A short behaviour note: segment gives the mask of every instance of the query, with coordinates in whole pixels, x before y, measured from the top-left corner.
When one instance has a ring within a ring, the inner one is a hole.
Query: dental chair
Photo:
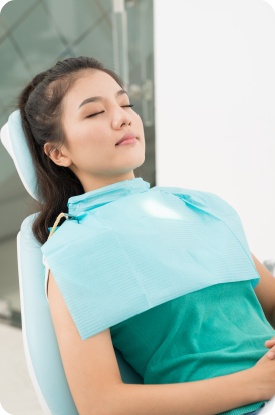
[[[32,231],[32,224],[35,218],[36,213],[27,217],[23,222],[17,237],[18,266],[23,338],[24,351],[30,378],[39,401],[44,412],[49,415],[77,415],[78,413],[72,398],[65,376],[45,292],[45,272],[40,245],[34,237]],[[36,176],[21,123],[20,111],[15,111],[10,116],[7,122],[1,130],[1,141],[12,158],[18,173],[26,190],[34,199],[38,200],[36,185]],[[137,383],[142,384],[143,380],[123,358],[120,352],[115,349],[116,356],[122,379],[126,383]]]

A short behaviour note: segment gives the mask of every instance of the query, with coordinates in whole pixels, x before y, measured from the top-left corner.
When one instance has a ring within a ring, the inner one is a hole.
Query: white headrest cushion
[[[2,127],[0,135],[1,135],[1,140],[4,146],[12,158],[18,173],[24,186],[29,194],[35,199],[38,200],[37,183],[36,175],[31,156],[25,136],[22,127],[21,118],[19,110],[16,110],[10,115],[7,123]]]

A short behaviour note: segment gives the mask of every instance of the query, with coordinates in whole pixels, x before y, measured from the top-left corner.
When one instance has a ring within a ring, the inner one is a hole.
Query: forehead
[[[86,70],[79,74],[71,87],[68,91],[64,98],[64,103],[68,102],[72,103],[72,101],[84,99],[88,97],[95,96],[100,96],[104,97],[115,93],[122,88],[120,86],[109,74],[99,70],[90,69],[92,70]]]

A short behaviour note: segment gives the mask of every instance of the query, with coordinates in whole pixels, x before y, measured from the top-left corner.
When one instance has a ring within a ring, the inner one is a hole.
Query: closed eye
[[[129,104],[127,105],[123,105],[122,108],[129,107],[133,107],[133,104]]]
[[[87,116],[86,118],[90,118],[103,113],[106,111],[99,111],[101,112],[94,113]],[[128,108],[133,107],[133,104],[130,104],[121,106],[123,108]]]
[[[99,111],[101,112],[94,113],[87,116],[86,118],[90,118],[100,114],[104,113],[104,111]]]

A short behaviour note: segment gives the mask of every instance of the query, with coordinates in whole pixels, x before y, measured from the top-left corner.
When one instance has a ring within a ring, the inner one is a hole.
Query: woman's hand
[[[272,398],[275,394],[275,361],[274,356],[272,357],[269,356],[270,352],[275,352],[275,346],[273,346],[269,352],[265,353],[263,357],[259,360],[253,368],[249,369],[253,374],[252,379],[256,380],[256,389],[260,393],[259,400],[268,400]],[[271,342],[274,344],[275,339],[273,338],[265,343]]]
[[[270,349],[267,353],[267,355],[271,360],[275,359],[275,337],[270,338],[272,339],[266,341],[265,344],[266,347]]]

